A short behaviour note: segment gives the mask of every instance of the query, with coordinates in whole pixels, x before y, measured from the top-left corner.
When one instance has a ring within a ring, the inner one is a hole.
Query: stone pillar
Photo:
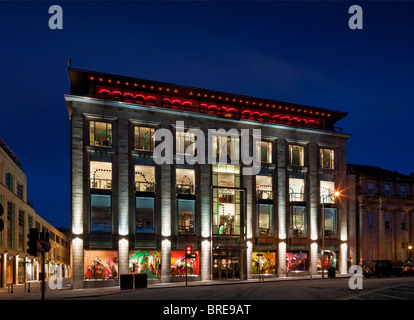
[[[162,238],[161,247],[161,278],[162,282],[171,282],[171,236],[172,232],[171,223],[171,207],[172,203],[171,196],[171,165],[165,164],[160,166],[161,170],[161,234]]]
[[[210,165],[200,165],[201,176],[200,181],[200,193],[199,191],[201,206],[200,204],[201,212],[201,262],[200,260],[201,268],[201,280],[211,280],[212,269],[211,271],[212,263],[211,265],[212,257],[212,244],[211,242],[212,240],[211,201],[212,194],[211,193]]]
[[[84,260],[83,243],[84,223],[85,216],[84,207],[84,194],[83,145],[84,136],[83,135],[83,116],[75,113],[76,106],[73,106],[74,113],[72,113],[71,122],[71,220],[72,224],[71,225],[73,237],[72,244],[72,266],[73,270],[72,279],[72,289],[79,289],[83,288],[83,282],[84,272],[83,268]]]
[[[277,210],[278,222],[278,275],[282,277],[286,275],[286,252],[287,230],[286,225],[287,221],[287,217],[286,213],[287,211],[286,204],[288,200],[287,197],[287,183],[288,179],[286,175],[286,151],[285,153],[286,143],[284,139],[278,139],[277,142],[277,164],[278,186],[278,198],[277,200],[278,206]]]
[[[128,148],[128,121],[120,118],[117,124],[118,129],[117,134],[117,172],[113,174],[112,179],[117,181],[117,200],[116,198],[118,209],[118,236],[120,237],[118,243],[118,251],[119,266],[118,274],[128,274],[129,270],[129,242],[126,238],[129,233],[129,167],[129,163],[128,159],[129,155]]]
[[[319,187],[318,166],[318,158],[319,150],[318,146],[314,143],[309,143],[309,178],[308,180],[309,186],[304,189],[309,190],[309,197],[308,201],[309,205],[309,213],[308,230],[310,238],[310,244],[312,248],[310,252],[309,263],[309,271],[313,274],[317,274],[317,266],[318,254],[322,248],[319,248],[317,241],[320,236],[319,232],[318,219],[321,210],[321,203],[319,197],[319,193],[320,185]]]
[[[253,240],[253,212],[252,191],[253,193],[252,184],[252,175],[243,175],[243,187],[246,188],[246,192],[244,196],[246,197],[246,241],[251,243]],[[251,245],[249,250],[248,246],[245,257],[246,257],[245,263],[247,264],[246,269],[246,275],[247,279],[252,279],[252,252],[253,246]]]

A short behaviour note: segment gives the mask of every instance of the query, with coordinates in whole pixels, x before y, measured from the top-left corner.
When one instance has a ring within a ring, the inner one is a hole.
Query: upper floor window
[[[233,159],[238,160],[240,159],[240,140],[238,136],[231,136],[233,137],[225,136],[220,136],[218,135],[213,137],[212,150],[212,155],[216,157],[216,159],[225,159],[229,160]]]
[[[335,195],[334,197],[335,187],[335,183],[332,181],[325,181],[321,180],[320,183],[320,188],[321,204],[322,202],[327,203],[334,203]]]
[[[367,192],[369,196],[374,196],[375,194],[375,188],[374,183],[369,182],[368,184],[367,182]]]
[[[256,178],[256,183],[257,199],[269,200],[273,199],[272,184],[272,176],[257,175]]]
[[[90,161],[90,189],[112,189],[112,162]]]
[[[142,192],[155,192],[155,167],[153,166],[135,165],[135,191]]]
[[[406,221],[407,221],[406,216],[406,214],[402,214],[401,217],[401,229],[402,231],[406,231],[407,230],[407,226]]]
[[[304,148],[303,146],[295,145],[289,145],[289,165],[296,166],[304,166]]]
[[[258,156],[260,153],[260,161],[263,163],[272,163],[272,143],[270,142],[260,141],[260,145],[258,142],[256,146],[257,148],[257,150],[256,151]]]
[[[236,188],[240,187],[240,166],[232,165],[218,164],[214,164],[212,172],[212,178],[213,186],[226,187],[236,187]]]
[[[293,202],[301,202],[305,201],[305,178],[303,173],[299,172],[289,172],[289,191],[290,201]]]
[[[390,186],[389,184],[385,184],[384,187],[384,196],[390,196],[391,194],[390,190]]]
[[[17,196],[21,199],[23,199],[23,185],[19,183],[17,183]]]
[[[320,164],[322,169],[334,169],[334,150],[330,149],[320,149]]]
[[[177,131],[176,134],[176,146],[177,154],[195,156],[195,136],[194,134],[189,132]]]
[[[389,213],[385,213],[385,228],[386,230],[390,230],[391,228],[391,220],[390,215]]]
[[[401,187],[400,185],[400,196],[402,197],[406,197],[407,195],[406,190],[406,186],[402,185]]]
[[[185,169],[177,168],[176,171],[176,180],[177,192],[178,194],[193,195],[195,194],[195,170],[189,169]]]
[[[374,217],[373,212],[369,212],[368,215],[368,228],[370,229],[374,229]]]
[[[134,148],[135,150],[148,151],[154,151],[155,147],[155,143],[154,134],[155,129],[154,128],[146,127],[135,126],[134,129]]]
[[[6,171],[5,174],[5,184],[7,188],[11,191],[13,191],[13,175],[10,173]]]
[[[112,124],[107,122],[91,121],[90,124],[90,145],[93,146],[108,147],[112,147]]]
[[[178,205],[177,203],[178,211],[178,233],[181,234],[193,234],[195,230],[194,229],[195,206],[195,200],[190,200],[178,199]]]

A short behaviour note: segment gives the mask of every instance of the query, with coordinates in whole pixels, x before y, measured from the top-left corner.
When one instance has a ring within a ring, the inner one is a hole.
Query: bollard
[[[11,293],[12,295],[13,291],[13,283],[9,283],[7,284],[8,286],[8,293]]]

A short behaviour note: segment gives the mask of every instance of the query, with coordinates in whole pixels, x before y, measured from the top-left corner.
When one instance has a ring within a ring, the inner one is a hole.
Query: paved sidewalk
[[[106,287],[86,289],[71,289],[67,287],[63,289],[59,289],[53,290],[48,287],[48,283],[46,282],[45,300],[60,300],[87,297],[99,297],[105,295],[110,295],[127,292],[132,290],[121,290],[119,286]],[[0,300],[42,300],[41,287],[41,281],[30,282],[30,292],[28,292],[28,287],[23,284],[13,285],[13,294],[10,287],[0,288]],[[188,281],[187,287],[200,286],[241,284],[258,283],[259,281],[258,277],[253,279],[245,280],[230,280],[220,281],[216,280],[212,281]],[[309,280],[316,279],[322,279],[321,275],[311,277],[307,276],[278,277],[268,278],[260,278],[264,282],[287,281]],[[180,282],[162,283],[153,283],[149,282],[147,288],[135,289],[134,290],[147,290],[165,288],[186,287],[185,281]],[[343,275],[336,274],[336,278],[346,278],[352,276],[347,274]]]

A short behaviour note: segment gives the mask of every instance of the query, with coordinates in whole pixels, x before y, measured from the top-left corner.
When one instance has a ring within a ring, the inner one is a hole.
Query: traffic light
[[[4,208],[2,204],[0,202],[0,233],[4,228],[4,223],[1,217],[4,213]]]
[[[187,245],[185,248],[185,254],[186,258],[191,258],[192,254],[192,247],[191,245]]]
[[[27,252],[30,256],[37,256],[37,241],[39,240],[38,237],[38,229],[36,228],[30,228],[30,232],[27,236],[29,240],[27,243],[28,247]]]

